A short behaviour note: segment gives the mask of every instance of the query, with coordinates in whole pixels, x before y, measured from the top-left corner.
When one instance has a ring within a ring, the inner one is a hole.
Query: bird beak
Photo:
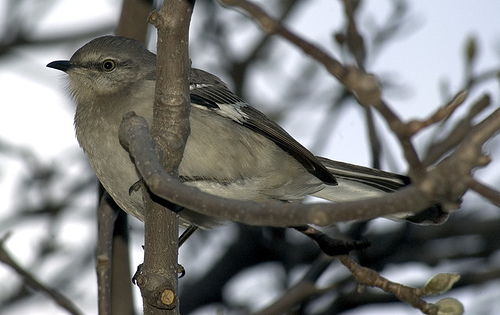
[[[58,61],[54,61],[47,64],[47,67],[52,68],[66,72],[71,68],[72,68],[70,61],[64,60],[60,60]]]

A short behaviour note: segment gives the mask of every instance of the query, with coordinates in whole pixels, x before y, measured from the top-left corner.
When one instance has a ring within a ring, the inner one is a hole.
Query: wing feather
[[[320,161],[319,159],[287,133],[285,130],[262,113],[249,105],[243,100],[230,91],[228,87],[217,77],[201,70],[192,68],[190,84],[191,102],[196,106],[201,107],[207,110],[211,110],[222,116],[230,118],[234,121],[266,137],[272,141],[283,150],[288,153],[304,166],[307,171],[329,185],[337,185],[336,179]]]

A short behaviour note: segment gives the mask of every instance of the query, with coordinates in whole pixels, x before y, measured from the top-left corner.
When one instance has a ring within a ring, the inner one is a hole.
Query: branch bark
[[[154,120],[151,133],[156,143],[156,151],[162,168],[176,178],[177,168],[182,158],[185,143],[189,134],[189,100],[188,77],[189,71],[188,38],[189,24],[194,3],[182,0],[166,1],[159,12],[153,11],[148,20],[158,29],[157,62],[157,74],[154,110],[153,114]],[[143,298],[145,314],[178,314],[177,278],[178,230],[178,217],[174,211],[170,211],[154,201],[148,183],[147,187],[143,187],[143,196],[145,200],[145,250],[144,263],[137,279]],[[176,210],[176,206],[172,204],[170,210]]]
[[[111,198],[106,192],[102,192],[97,212],[98,230],[98,237],[96,253],[96,269],[98,288],[98,310],[100,315],[104,315],[111,314],[112,310],[111,298],[112,294],[112,271],[113,261],[112,257],[113,245],[113,231],[119,209],[114,209],[107,198]]]
[[[123,36],[135,39],[144,43],[147,35],[147,18],[153,8],[154,0],[125,0],[122,4],[122,8],[118,25],[115,31],[116,35]]]
[[[460,199],[461,190],[456,190],[456,195],[451,196],[447,193],[433,192],[426,187],[409,186],[397,192],[381,197],[336,204],[328,203],[302,204],[275,202],[268,202],[264,203],[226,199],[201,192],[195,188],[184,185],[164,171],[156,157],[153,147],[154,143],[149,133],[146,121],[132,113],[128,114],[122,123],[120,132],[121,142],[125,145],[136,162],[136,166],[150,189],[158,196],[166,200],[200,213],[224,220],[239,222],[251,225],[270,226],[296,226],[310,223],[323,226],[337,222],[353,220],[365,220],[403,211],[415,212],[439,202],[441,198],[456,200]],[[450,187],[454,185],[437,181],[435,185],[447,185],[443,187]],[[451,172],[448,168],[441,172]],[[434,180],[441,180],[434,176]]]
[[[371,269],[363,267],[356,263],[353,259],[348,256],[338,256],[339,261],[346,267],[347,267],[357,282],[361,284],[380,288],[385,291],[392,293],[399,299],[411,305],[426,314],[438,315],[438,306],[428,303],[421,299],[420,293],[420,289],[405,286],[401,284],[393,282],[379,275],[378,273]]]

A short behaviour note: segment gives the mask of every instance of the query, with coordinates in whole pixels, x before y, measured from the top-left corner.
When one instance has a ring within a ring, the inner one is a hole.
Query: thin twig
[[[56,290],[47,286],[43,284],[27,271],[22,268],[9,254],[7,250],[5,249],[4,244],[10,235],[11,234],[7,234],[0,239],[0,261],[7,265],[13,269],[22,277],[26,284],[35,290],[40,291],[44,293],[50,297],[53,301],[66,310],[71,314],[76,315],[80,315],[84,314],[73,304],[73,302],[63,295]]]
[[[431,125],[439,122],[443,120],[448,118],[464,101],[468,93],[464,91],[461,91],[455,95],[450,102],[444,106],[438,109],[426,119],[422,120],[412,120],[406,123],[406,132],[407,136],[412,136],[418,132]]]
[[[105,191],[102,195],[97,211],[98,229],[98,240],[96,254],[96,269],[98,288],[98,307],[100,315],[104,315],[111,314],[111,291],[112,269],[112,255],[113,229],[118,213],[108,202],[110,197]]]
[[[393,282],[381,276],[374,270],[361,266],[348,256],[337,256],[340,262],[349,269],[356,281],[360,284],[379,288],[386,292],[392,293],[400,300],[409,304],[427,314],[437,315],[438,308],[434,305],[426,302],[420,298],[421,294],[421,289],[409,287],[398,283]]]
[[[254,315],[264,315],[285,314],[287,313],[296,306],[307,300],[338,288],[338,284],[334,284],[323,288],[320,288],[315,284],[318,279],[330,265],[334,258],[326,255],[321,255],[310,265],[309,269],[299,282],[298,282],[293,286],[279,299],[267,307],[255,313]]]
[[[363,36],[359,33],[354,15],[356,10],[359,6],[353,6],[352,1],[344,0],[343,2],[345,14],[348,18],[346,35],[345,40],[350,51],[356,61],[358,68],[364,71],[367,54]],[[371,107],[367,106],[364,106],[365,117],[369,138],[372,161],[372,168],[380,169],[381,164],[380,161],[382,151],[382,147],[375,127],[374,118]]]
[[[355,95],[360,103],[365,106],[373,105],[382,115],[387,121],[392,130],[398,135],[398,139],[402,147],[410,168],[409,173],[415,182],[419,182],[425,174],[425,170],[411,141],[404,133],[405,125],[401,120],[388,106],[381,98],[381,92],[377,81],[374,76],[365,73],[359,69],[352,67],[346,67],[321,48],[303,39],[279,23],[258,6],[250,2],[243,0],[219,0],[225,5],[230,6],[239,7],[252,16],[261,26],[265,32],[279,35],[301,49],[307,54],[319,62],[350,91]]]
[[[220,2],[227,6],[239,7],[251,15],[261,26],[264,31],[270,34],[278,34],[292,43],[301,49],[306,53],[322,63],[331,74],[341,81],[342,81],[346,70],[344,66],[326,52],[318,47],[304,40],[300,37],[286,28],[282,26],[279,22],[274,19],[258,6],[248,1],[236,0],[220,0]]]
[[[500,192],[476,180],[470,180],[468,183],[468,187],[472,190],[483,196],[496,205],[500,207]]]
[[[441,158],[449,151],[458,145],[466,136],[472,127],[474,118],[491,104],[490,95],[484,95],[472,105],[466,117],[459,121],[444,140],[434,143],[430,145],[423,161],[424,165],[431,165]]]
[[[403,150],[405,158],[408,163],[409,167],[409,174],[415,183],[417,183],[421,181],[425,174],[425,168],[420,159],[411,141],[411,138],[404,133],[405,125],[402,121],[390,108],[384,101],[380,101],[379,103],[375,104],[375,107],[388,123],[390,128],[397,137]]]
[[[354,57],[357,67],[363,71],[365,68],[366,50],[363,37],[359,32],[354,15],[356,10],[359,6],[353,6],[352,1],[348,0],[343,0],[344,9],[345,15],[347,18],[347,27],[346,40],[347,46],[349,50]]]

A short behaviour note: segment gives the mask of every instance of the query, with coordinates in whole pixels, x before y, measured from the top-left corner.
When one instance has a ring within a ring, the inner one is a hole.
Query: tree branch
[[[420,160],[412,143],[410,138],[403,133],[405,129],[405,125],[381,98],[381,90],[375,77],[357,68],[344,66],[329,54],[315,45],[306,41],[280,24],[259,7],[254,4],[244,0],[219,0],[225,5],[230,6],[239,7],[252,16],[261,26],[264,31],[268,33],[277,34],[290,42],[323,65],[328,72],[329,72],[353,94],[361,105],[366,106],[373,105],[381,113],[397,136],[406,158],[409,164],[409,175],[413,178],[415,182],[419,182],[423,177],[425,173],[425,169]]]
[[[461,91],[455,95],[450,102],[444,106],[436,110],[431,116],[426,119],[422,120],[412,120],[406,123],[406,129],[405,133],[409,136],[413,136],[418,132],[431,125],[439,122],[446,119],[464,102],[468,92]]]
[[[481,195],[489,200],[494,204],[499,207],[500,207],[500,192],[490,187],[475,180],[470,180],[468,185],[470,189]]]
[[[438,309],[435,305],[427,303],[420,298],[419,289],[413,288],[389,281],[389,280],[381,276],[373,270],[359,265],[354,260],[347,256],[338,256],[340,262],[349,269],[356,281],[361,284],[380,288],[385,291],[394,294],[399,299],[409,304],[427,314],[437,314]]]
[[[112,283],[112,267],[113,263],[112,256],[113,231],[115,222],[118,214],[108,201],[109,195],[105,192],[103,192],[97,211],[98,233],[96,255],[96,268],[98,288],[98,310],[101,315],[111,314],[112,310],[111,299]]]
[[[409,186],[397,192],[382,197],[336,204],[328,203],[302,204],[275,202],[269,202],[265,203],[227,199],[204,193],[195,188],[184,185],[163,170],[156,157],[153,147],[154,143],[149,134],[146,121],[132,113],[125,116],[120,128],[120,140],[131,154],[141,175],[153,193],[166,200],[200,213],[224,220],[239,222],[251,225],[272,226],[296,226],[310,223],[323,226],[338,222],[353,220],[365,220],[403,211],[413,212],[424,209],[438,201],[432,199],[433,195],[424,195],[414,186]]]
[[[255,313],[254,315],[265,315],[284,314],[288,313],[297,305],[315,296],[317,296],[333,290],[337,288],[337,284],[323,288],[318,288],[315,283],[328,267],[334,259],[334,257],[324,255],[320,255],[311,265],[309,269],[299,282],[298,282],[292,287],[279,299],[267,307]]]
[[[154,157],[158,154],[161,167],[174,176],[177,177],[177,168],[182,158],[185,143],[189,134],[189,99],[188,76],[190,67],[188,49],[188,32],[193,6],[192,2],[181,0],[166,1],[159,12],[153,11],[148,19],[158,29],[157,62],[157,71],[155,97],[153,116],[152,136],[155,140],[157,152],[153,152]],[[148,182],[148,187],[143,187],[143,196],[145,200],[145,250],[144,263],[140,272],[136,278],[143,297],[145,314],[178,314],[177,278],[178,232],[178,217],[174,211],[170,211],[153,201]],[[171,205],[169,210],[176,210],[175,205]]]
[[[461,143],[472,127],[474,118],[491,104],[490,95],[484,95],[471,106],[467,115],[455,125],[455,127],[450,131],[448,136],[444,140],[431,144],[427,150],[427,152],[423,160],[424,165],[430,165],[434,163],[452,149]]]
[[[115,31],[116,35],[135,39],[144,43],[147,35],[147,18],[153,8],[154,0],[126,0],[122,2],[122,8],[118,24]]]
[[[21,276],[28,286],[34,289],[44,293],[48,295],[53,301],[66,310],[71,314],[75,315],[79,315],[83,314],[73,303],[73,302],[57,291],[43,284],[39,281],[32,275],[17,264],[4,247],[4,244],[10,235],[9,233],[0,239],[0,261],[7,265],[13,269]]]

